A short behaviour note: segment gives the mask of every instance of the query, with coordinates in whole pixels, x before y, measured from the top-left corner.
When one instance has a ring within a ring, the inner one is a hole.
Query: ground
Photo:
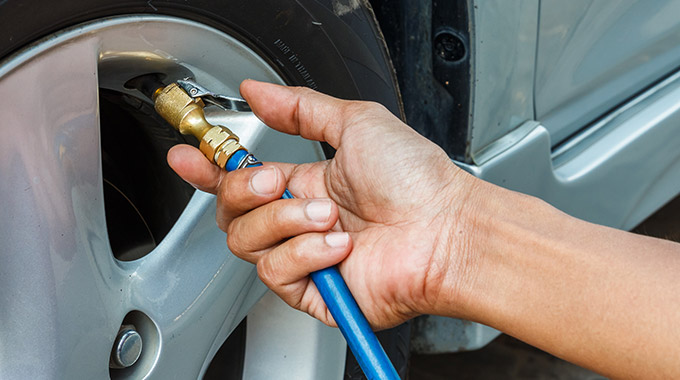
[[[409,376],[409,380],[447,380],[454,379],[458,380],[497,379],[544,379],[567,380],[586,380],[605,379],[603,377],[577,366],[564,361],[506,335],[502,335],[488,345],[477,351],[450,354],[434,355],[414,355],[411,360],[411,364]]]

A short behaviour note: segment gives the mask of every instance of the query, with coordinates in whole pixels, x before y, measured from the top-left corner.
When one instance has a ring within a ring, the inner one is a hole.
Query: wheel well
[[[470,74],[472,65],[470,1],[466,0],[436,1],[394,0],[371,0],[372,5],[381,28],[395,68],[404,104],[407,123],[423,135],[438,144],[454,159],[465,162],[468,158],[467,146],[470,138],[471,91]]]

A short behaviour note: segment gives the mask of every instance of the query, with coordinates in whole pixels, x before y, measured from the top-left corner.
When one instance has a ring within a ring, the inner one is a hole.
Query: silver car
[[[151,70],[170,79],[189,71],[199,83],[223,95],[238,96],[238,84],[245,78],[310,87],[338,97],[379,101],[425,136],[440,144],[461,167],[490,182],[540,197],[576,217],[628,230],[680,193],[680,0],[569,1],[549,0],[372,0],[169,0],[13,1],[0,1],[0,109],[3,121],[0,125],[0,378],[109,378],[359,379],[362,375],[338,331],[289,308],[270,293],[258,279],[254,266],[229,255],[224,234],[215,224],[215,198],[181,181],[165,163],[165,152],[176,143],[197,143],[176,133],[156,115],[149,102],[124,83]],[[406,376],[409,352],[436,353],[475,349],[487,344],[499,332],[470,322],[425,315],[408,324],[380,333],[382,342],[402,376]],[[260,159],[299,163],[325,159],[334,153],[328,146],[275,132],[247,113],[230,126]],[[207,109],[208,119],[218,124],[225,111]]]

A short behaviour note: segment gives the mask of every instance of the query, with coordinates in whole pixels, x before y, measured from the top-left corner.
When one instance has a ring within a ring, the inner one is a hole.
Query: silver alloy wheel
[[[284,83],[268,63],[239,41],[215,29],[179,18],[148,16],[127,16],[97,21],[55,34],[12,56],[0,65],[0,92],[3,96],[0,147],[0,200],[3,212],[0,221],[0,310],[4,327],[0,331],[0,378],[104,378],[109,376],[109,355],[123,318],[132,311],[142,327],[143,351],[138,362],[119,376],[158,378],[200,378],[218,348],[241,319],[249,313],[244,378],[341,378],[344,366],[345,346],[340,333],[288,308],[271,295],[258,302],[267,289],[258,281],[254,267],[230,255],[225,245],[225,234],[215,226],[215,197],[197,191],[173,228],[152,252],[134,261],[115,260],[108,241],[103,196],[98,94],[99,86],[132,94],[121,85],[136,74],[134,65],[120,65],[114,70],[101,70],[105,63],[123,57],[139,60],[140,67],[150,60],[165,59],[190,68],[199,82],[226,95],[238,95],[238,84],[245,78]],[[308,162],[325,158],[318,144],[272,131],[252,116],[232,128],[260,159],[293,162]],[[209,117],[218,123],[221,113],[213,111]]]

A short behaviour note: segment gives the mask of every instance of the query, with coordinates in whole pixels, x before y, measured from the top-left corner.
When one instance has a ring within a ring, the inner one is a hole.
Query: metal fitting
[[[222,126],[215,126],[208,131],[203,137],[200,142],[199,148],[210,161],[223,168],[228,160],[235,151],[243,148],[239,143],[239,138],[227,128]]]
[[[194,136],[200,141],[199,148],[202,152],[211,162],[223,168],[234,152],[243,148],[239,143],[238,136],[224,126],[214,126],[207,121],[203,110],[206,104],[199,98],[193,98],[175,82],[166,87],[156,90],[153,95],[155,109],[160,115],[182,134],[189,134]]]
[[[224,169],[227,163],[231,157],[235,152],[239,150],[244,149],[237,140],[230,139],[221,145],[215,155],[215,162],[220,168]]]
[[[175,83],[173,83],[153,93],[154,107],[159,114],[182,134],[189,134],[194,136],[200,141],[207,131],[213,127],[206,120],[203,112],[204,104],[200,98],[195,99],[190,97],[184,90]]]
[[[142,338],[133,325],[123,325],[120,329],[115,341],[111,355],[109,366],[112,368],[127,368],[135,364],[141,355],[142,349]]]

